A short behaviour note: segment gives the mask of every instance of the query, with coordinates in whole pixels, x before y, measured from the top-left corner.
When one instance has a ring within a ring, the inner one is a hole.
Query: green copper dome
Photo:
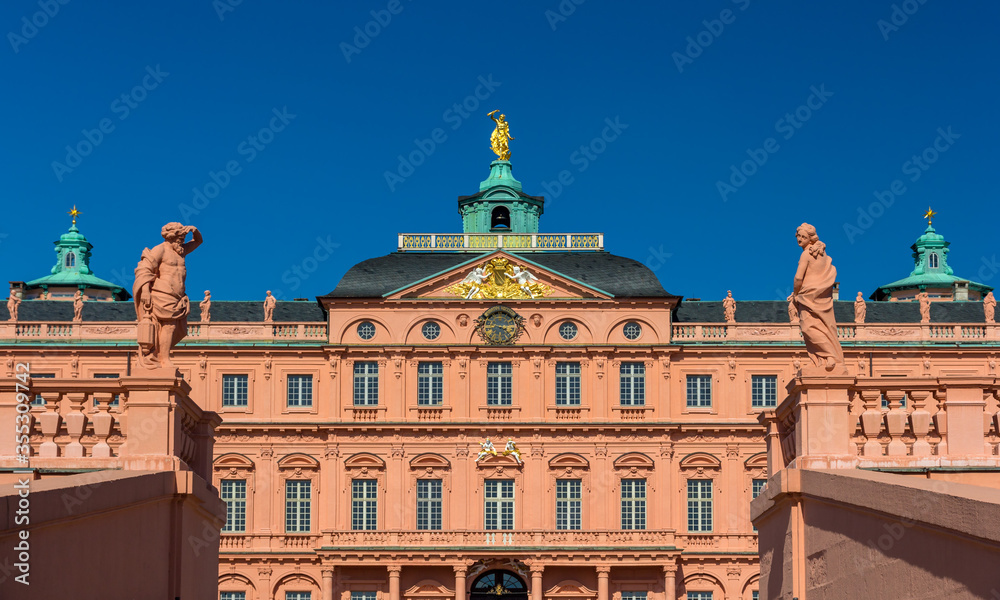
[[[504,160],[494,160],[491,164],[489,177],[480,183],[478,194],[458,197],[459,211],[463,219],[463,233],[538,233],[539,218],[543,211],[544,198],[524,194],[521,183],[512,176],[511,162]]]
[[[107,290],[115,299],[126,300],[131,296],[124,288],[95,276],[89,264],[93,246],[75,225],[75,218],[72,226],[55,242],[57,257],[57,262],[52,268],[49,275],[29,281],[25,285],[25,290],[59,288],[77,288],[86,293],[88,289],[95,290]]]

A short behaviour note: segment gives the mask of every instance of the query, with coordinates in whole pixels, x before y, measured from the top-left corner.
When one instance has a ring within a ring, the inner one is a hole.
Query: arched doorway
[[[493,570],[480,575],[473,583],[470,594],[470,600],[528,600],[528,591],[525,582],[513,572],[501,570]]]

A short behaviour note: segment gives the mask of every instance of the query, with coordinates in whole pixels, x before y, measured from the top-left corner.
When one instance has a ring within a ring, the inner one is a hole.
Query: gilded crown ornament
[[[446,291],[467,299],[532,299],[546,296],[551,293],[552,289],[541,283],[539,279],[525,268],[517,265],[511,265],[509,260],[501,257],[493,259],[482,265],[476,267],[459,283],[449,287]]]

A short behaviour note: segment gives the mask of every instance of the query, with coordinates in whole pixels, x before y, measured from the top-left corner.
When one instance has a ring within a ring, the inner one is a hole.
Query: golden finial
[[[928,226],[931,226],[933,217],[938,213],[935,212],[929,207],[925,214],[924,213],[923,218],[926,218],[928,221]]]
[[[491,150],[498,156],[499,160],[507,161],[510,157],[510,152],[508,144],[508,139],[514,139],[509,132],[509,124],[505,119],[505,114],[500,114],[499,118],[493,116],[499,110],[495,110],[486,115],[496,123],[496,126],[490,137],[491,146]]]
[[[79,210],[78,211],[74,203],[73,209],[67,213],[67,214],[71,215],[72,219],[72,225],[76,226],[76,220],[79,215],[83,213]]]

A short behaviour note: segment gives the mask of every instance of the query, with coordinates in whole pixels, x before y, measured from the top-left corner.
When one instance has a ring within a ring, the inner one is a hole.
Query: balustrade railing
[[[994,324],[923,324],[919,323],[887,324],[882,323],[854,324],[847,323],[837,325],[838,338],[844,343],[859,344],[868,342],[889,343],[969,343],[1000,342],[1000,327]],[[802,339],[799,325],[788,323],[741,323],[729,324],[685,323],[672,325],[672,341],[677,343],[760,342],[786,342],[801,343]]]
[[[460,250],[479,251],[502,248],[521,251],[570,250],[576,251],[587,250],[603,250],[603,233],[536,234],[504,233],[459,234],[416,234],[404,233],[398,235],[398,251],[453,251]]]
[[[320,542],[325,547],[395,547],[426,546],[469,547],[498,546],[519,547],[523,546],[540,547],[606,547],[673,546],[676,542],[673,530],[586,531],[580,530],[532,531],[511,531],[491,530],[482,531],[325,531]]]
[[[212,341],[255,341],[268,340],[285,342],[308,341],[322,341],[328,339],[328,328],[326,324],[313,322],[303,323],[212,322],[208,323],[189,323],[186,339],[181,344],[194,344]],[[24,339],[29,340],[92,341],[133,341],[136,337],[136,323],[127,321],[111,322],[12,322],[0,322],[0,340],[11,340]]]

